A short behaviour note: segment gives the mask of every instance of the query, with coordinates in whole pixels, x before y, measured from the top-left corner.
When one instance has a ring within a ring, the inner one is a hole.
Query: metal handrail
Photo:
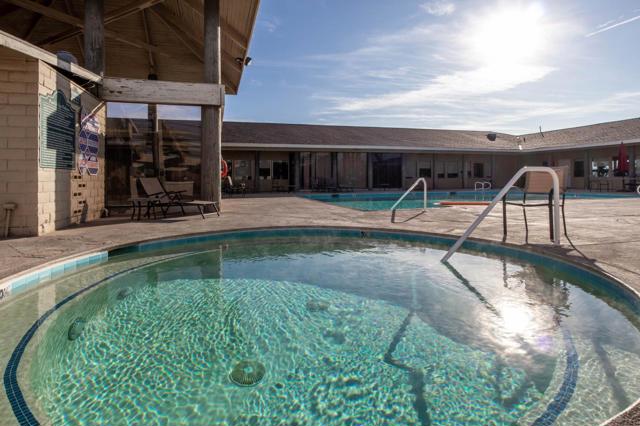
[[[474,184],[474,191],[476,191],[480,190],[484,192],[487,189],[491,190],[491,182],[487,181],[476,181]]]
[[[518,171],[494,198],[491,202],[479,216],[475,220],[458,240],[453,245],[441,260],[442,262],[446,262],[459,248],[463,243],[473,232],[482,221],[491,211],[495,206],[508,192],[515,184],[521,176],[529,172],[546,172],[552,176],[553,184],[553,196],[554,200],[553,205],[553,245],[560,245],[560,235],[559,231],[560,215],[560,202],[559,179],[555,171],[549,167],[533,167],[525,166]]]
[[[398,205],[405,199],[408,194],[412,192],[417,185],[422,182],[424,186],[423,199],[423,211],[426,211],[427,207],[427,183],[425,178],[422,177],[417,179],[414,183],[399,199],[390,209],[392,213],[392,219]]]

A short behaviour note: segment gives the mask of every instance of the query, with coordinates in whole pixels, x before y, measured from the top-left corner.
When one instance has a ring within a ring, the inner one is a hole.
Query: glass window
[[[420,167],[418,170],[418,177],[431,178],[431,168],[429,167]]]
[[[271,160],[260,160],[259,163],[259,178],[262,180],[267,180],[271,179]]]
[[[159,177],[163,182],[167,190],[185,191],[186,195],[199,196],[200,188],[200,148],[201,142],[200,107],[113,103],[109,103],[107,109],[106,150],[107,183],[106,196],[108,206],[126,205],[129,198],[141,194],[135,182],[138,177]]]
[[[289,178],[289,166],[287,161],[273,161],[272,165],[273,169],[273,179],[277,179],[288,180]]]
[[[189,120],[159,120],[160,137],[160,175],[163,180],[165,188],[169,191],[184,191],[184,195],[192,197],[198,197],[200,192],[201,128],[201,121]]]
[[[402,171],[402,158],[401,154],[385,153],[374,153],[372,156],[373,182],[373,187],[381,187],[400,188],[402,185],[401,181]]]
[[[473,163],[473,177],[476,178],[482,178],[485,176],[484,171],[484,163]]]
[[[584,161],[579,160],[581,161],[574,161],[574,171],[573,176],[577,178],[580,178],[584,177]]]
[[[239,181],[244,181],[251,180],[252,173],[251,172],[251,162],[248,160],[233,160],[233,176],[234,180]]]
[[[592,177],[608,177],[610,173],[611,168],[610,167],[610,159],[603,159],[601,160],[596,160],[592,161]]]
[[[458,178],[459,175],[458,164],[457,162],[447,162],[447,167],[446,165],[447,171],[447,178]]]
[[[127,205],[130,198],[138,195],[137,187],[133,185],[138,177],[151,176],[156,176],[153,154],[153,137],[152,122],[147,119],[116,117],[107,119],[106,146],[106,193],[108,206]]]
[[[445,178],[445,166],[444,162],[437,162],[436,164],[436,168],[437,178],[441,179]]]
[[[338,153],[337,156],[339,187],[361,188],[367,188],[367,153]]]

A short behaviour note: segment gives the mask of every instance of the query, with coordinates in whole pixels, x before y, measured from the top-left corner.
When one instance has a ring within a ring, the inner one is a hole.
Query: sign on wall
[[[100,140],[100,123],[95,114],[90,114],[83,117],[81,123],[81,128],[79,136],[79,146],[81,156],[79,166],[79,172],[82,174],[87,173],[93,176],[97,175],[99,171],[99,164],[98,159]]]
[[[75,137],[76,113],[61,90],[57,90],[49,95],[40,95],[40,130],[40,167],[44,168],[63,169],[70,170],[74,169],[75,163]]]

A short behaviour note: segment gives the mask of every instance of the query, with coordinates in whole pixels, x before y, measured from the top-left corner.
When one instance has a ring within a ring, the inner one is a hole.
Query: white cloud
[[[269,33],[272,33],[276,31],[279,27],[281,23],[280,19],[276,17],[271,17],[273,18],[263,18],[258,21],[258,24],[262,27],[266,29]]]
[[[510,65],[487,66],[467,71],[461,71],[437,76],[424,86],[417,89],[363,98],[343,99],[334,107],[336,111],[358,111],[379,109],[398,106],[412,106],[436,103],[505,91],[525,83],[540,80],[554,70],[550,66],[520,65],[515,63]]]
[[[456,8],[454,3],[442,0],[435,0],[422,4],[420,7],[428,13],[432,15],[439,16],[443,16],[453,14]]]
[[[625,25],[640,19],[640,15],[634,17],[612,24],[611,25],[611,21],[610,21],[603,26],[605,27],[598,26],[599,29],[586,35],[586,37],[591,37],[596,35],[610,30],[617,27]]]

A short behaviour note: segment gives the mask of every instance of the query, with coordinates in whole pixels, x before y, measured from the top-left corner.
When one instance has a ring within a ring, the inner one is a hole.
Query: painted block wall
[[[0,238],[4,230],[5,219],[3,205],[9,202],[17,203],[17,208],[12,215],[10,235],[15,236],[36,235],[38,227],[38,200],[37,196],[38,188],[37,164],[38,102],[38,61],[4,48],[0,48]]]
[[[10,237],[17,237],[41,235],[66,226],[96,219],[100,216],[104,207],[105,173],[104,154],[105,150],[104,133],[106,126],[106,106],[88,92],[45,63],[5,48],[0,48],[0,227],[3,232],[5,220],[2,204],[14,201],[18,206],[12,218],[9,233]],[[50,94],[56,90],[62,91],[68,101],[72,93],[81,100],[77,107],[75,168],[71,170],[41,168],[39,161],[39,140],[40,136],[39,109],[40,96]],[[80,118],[83,113],[94,112],[101,127],[99,162],[99,172],[97,176],[81,175],[77,167],[81,157],[78,141],[80,129]]]
[[[105,162],[104,158],[105,148],[106,105],[81,87],[68,79],[46,63],[39,61],[38,95],[49,95],[56,90],[62,91],[67,100],[80,96],[80,105],[76,106],[78,115],[76,122],[76,166],[74,170],[64,170],[38,167],[38,235],[42,234],[71,225],[93,220],[99,218],[104,207],[105,192]],[[81,117],[91,113],[95,114],[100,124],[99,171],[97,176],[91,176],[87,174],[80,174],[78,167],[82,155],[79,149],[78,139],[80,131]]]

